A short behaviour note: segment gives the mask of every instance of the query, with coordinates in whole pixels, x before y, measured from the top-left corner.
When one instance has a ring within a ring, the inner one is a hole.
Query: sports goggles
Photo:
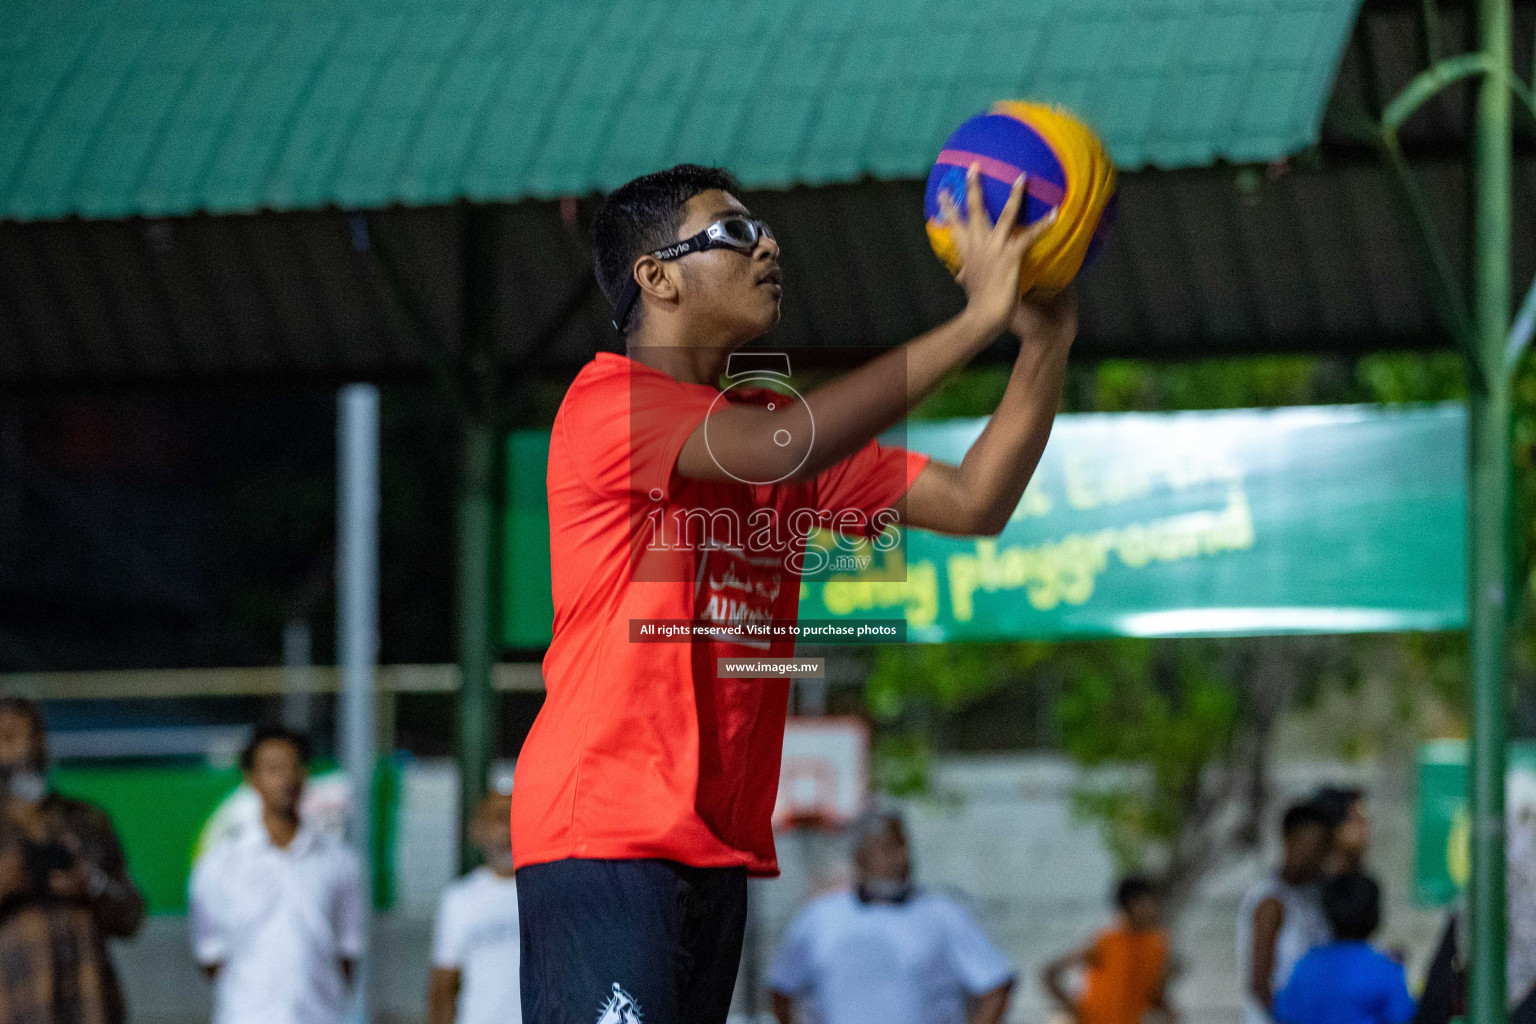
[[[744,216],[732,216],[718,220],[694,236],[653,251],[647,254],[658,260],[671,261],[688,254],[718,248],[728,248],[744,253],[752,253],[762,238],[773,238],[773,233],[764,221]],[[624,325],[640,291],[639,283],[632,274],[615,303],[612,323],[616,331],[622,334]]]

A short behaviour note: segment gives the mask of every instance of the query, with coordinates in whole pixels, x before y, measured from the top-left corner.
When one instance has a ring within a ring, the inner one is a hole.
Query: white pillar
[[[375,671],[378,647],[379,396],[376,388],[365,383],[343,386],[338,395],[337,649],[341,670],[340,700],[337,718],[337,748],[342,766],[347,774],[354,805],[347,838],[362,863],[365,900],[365,921],[371,921],[372,895],[372,801],[377,715]],[[367,995],[369,955],[366,951],[357,964],[352,1020],[364,1024],[371,1019]]]

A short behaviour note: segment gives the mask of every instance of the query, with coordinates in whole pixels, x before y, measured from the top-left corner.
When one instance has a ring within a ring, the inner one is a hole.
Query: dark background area
[[[0,412],[0,672],[278,665],[283,623],[295,615],[311,621],[316,664],[332,663],[335,485],[335,393],[326,387],[246,392],[229,389],[155,396],[121,395],[18,399]],[[453,513],[456,447],[452,414],[427,382],[386,387],[382,399],[381,660],[387,663],[452,661]]]

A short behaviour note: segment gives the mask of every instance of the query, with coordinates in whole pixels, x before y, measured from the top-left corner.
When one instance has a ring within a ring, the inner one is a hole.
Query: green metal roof
[[[1264,161],[1291,154],[1315,141],[1325,98],[1360,0],[465,0],[0,0],[0,219],[18,220],[428,204],[588,194],[681,159],[729,165],[750,188],[921,177],[949,129],[998,98],[1027,97],[1063,102],[1097,125],[1121,168],[1202,166],[1217,160]]]

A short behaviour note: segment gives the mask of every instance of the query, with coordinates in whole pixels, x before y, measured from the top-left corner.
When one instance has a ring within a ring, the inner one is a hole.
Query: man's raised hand
[[[1061,291],[1050,294],[1031,292],[1020,299],[1010,317],[1009,328],[1025,345],[1040,344],[1049,346],[1064,344],[1070,345],[1075,338],[1078,327],[1078,305],[1075,287],[1070,285]]]

